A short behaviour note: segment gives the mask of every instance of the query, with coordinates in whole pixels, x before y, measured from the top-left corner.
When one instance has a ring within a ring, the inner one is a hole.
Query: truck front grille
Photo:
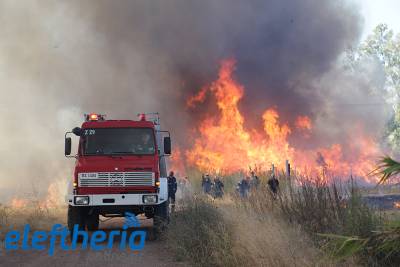
[[[78,177],[78,185],[81,187],[116,187],[139,186],[154,186],[155,182],[154,172],[100,172],[98,173],[80,173]]]

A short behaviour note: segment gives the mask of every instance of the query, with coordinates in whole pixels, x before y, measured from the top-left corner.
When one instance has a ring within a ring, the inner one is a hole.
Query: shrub
[[[374,211],[365,205],[358,190],[354,184],[347,185],[339,184],[328,184],[321,181],[315,180],[311,182],[310,179],[299,177],[292,178],[291,181],[282,176],[280,178],[280,192],[277,197],[273,196],[265,183],[257,191],[253,192],[247,200],[243,202],[238,202],[250,207],[255,211],[261,214],[272,212],[277,216],[284,218],[287,222],[300,225],[302,229],[318,238],[315,234],[320,233],[330,233],[350,235],[367,236],[381,225],[381,221]]]
[[[210,200],[204,197],[195,196],[194,198],[185,200],[184,204],[181,209],[172,215],[170,224],[168,228],[167,235],[168,244],[176,256],[177,260],[183,260],[188,261],[198,266],[237,266],[236,261],[233,255],[232,226],[226,222],[215,204]]]

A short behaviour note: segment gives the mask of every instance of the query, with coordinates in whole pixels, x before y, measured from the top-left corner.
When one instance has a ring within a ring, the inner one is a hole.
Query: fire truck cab
[[[68,227],[71,233],[75,224],[79,225],[79,229],[93,231],[99,228],[99,215],[107,217],[122,217],[126,211],[136,214],[143,214],[148,218],[154,218],[154,227],[160,227],[168,221],[169,216],[166,162],[165,157],[171,154],[171,141],[169,132],[160,130],[158,112],[149,114],[140,114],[139,120],[107,120],[105,115],[95,114],[87,114],[82,125],[65,134],[65,156],[75,158],[75,165],[74,176],[71,180],[66,198],[68,206]],[[71,139],[70,135],[75,135],[80,138],[76,155],[71,156]]]

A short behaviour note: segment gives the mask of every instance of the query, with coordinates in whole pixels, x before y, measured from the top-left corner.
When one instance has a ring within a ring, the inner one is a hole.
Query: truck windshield
[[[82,146],[84,155],[119,155],[123,154],[140,155],[151,155],[155,153],[154,137],[153,130],[149,128],[97,128],[95,129],[83,129],[82,136]]]

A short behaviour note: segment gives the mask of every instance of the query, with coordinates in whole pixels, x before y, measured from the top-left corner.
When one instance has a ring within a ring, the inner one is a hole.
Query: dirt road
[[[43,251],[21,251],[6,252],[2,249],[0,256],[0,266],[36,266],[40,267],[51,266],[60,266],[64,267],[73,266],[88,266],[92,267],[101,266],[161,266],[165,267],[172,266],[187,266],[187,264],[174,262],[172,257],[166,249],[164,242],[147,240],[144,249],[137,254],[129,250],[119,250],[118,246],[119,242],[116,240],[112,250],[97,251],[93,251],[89,249],[72,251],[64,251],[57,247],[53,256],[48,255],[47,250]],[[123,219],[113,219],[101,224],[100,228],[109,230],[122,228],[123,223]],[[142,220],[142,228],[146,229],[152,222],[147,220]]]

